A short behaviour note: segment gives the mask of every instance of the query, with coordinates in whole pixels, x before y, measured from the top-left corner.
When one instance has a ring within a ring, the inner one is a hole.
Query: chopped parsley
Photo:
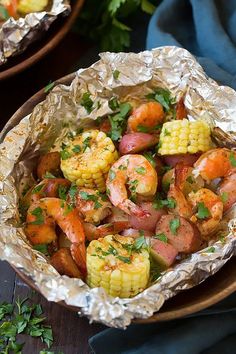
[[[138,174],[145,175],[146,173],[146,169],[145,168],[141,166],[141,167],[136,168],[135,170]]]
[[[132,197],[135,197],[136,193],[136,189],[138,184],[138,180],[133,180],[128,182],[130,192],[131,192]]]
[[[55,82],[51,82],[51,81],[45,86],[44,91],[44,93],[47,93],[52,90],[52,89],[55,85]]]
[[[42,253],[48,256],[49,255],[48,250],[48,245],[46,244],[36,244],[38,245],[34,245],[33,248],[34,249],[41,252]]]
[[[167,89],[160,88],[156,88],[153,93],[148,94],[146,97],[149,99],[154,100],[160,103],[163,107],[166,112],[170,111],[172,107],[175,103],[175,98],[171,97],[171,92]]]
[[[195,183],[194,182],[194,180],[192,176],[188,176],[186,179],[187,182],[191,184]]]
[[[171,232],[175,235],[177,234],[177,231],[180,226],[180,219],[178,218],[174,218],[176,219],[172,219],[169,223],[170,228]]]
[[[172,134],[166,129],[164,129],[164,133],[163,131],[164,136],[170,136]]]
[[[230,152],[229,159],[232,166],[232,167],[236,167],[236,160],[235,156],[233,152]]]
[[[109,137],[114,141],[118,141],[121,137],[123,132],[125,131],[127,123],[127,119],[131,111],[132,107],[129,103],[121,103],[119,106],[119,112],[114,115],[110,115],[108,118],[111,125],[111,130],[108,134]]]
[[[72,150],[73,152],[77,153],[81,152],[81,146],[79,145],[75,145]]]
[[[64,203],[63,206],[61,205],[62,208],[66,207],[65,208],[63,215],[66,216],[73,210],[73,206],[68,204],[67,203],[65,207]]]
[[[68,194],[70,198],[70,200],[73,206],[75,203],[75,201],[77,193],[77,188],[76,184],[72,184],[68,192]]]
[[[98,199],[99,197],[93,194],[90,194],[84,191],[80,191],[79,193],[82,199],[85,200],[92,201],[96,204],[94,204],[94,208],[97,209],[101,207],[102,205],[103,204],[99,203]]]
[[[59,185],[58,190],[58,194],[60,199],[65,200],[66,200],[67,194],[67,190],[69,189],[65,186],[61,185]]]
[[[45,185],[44,184],[40,184],[36,186],[32,191],[32,193],[35,193],[36,194],[40,192]]]
[[[131,264],[131,259],[128,257],[118,255],[117,258],[123,262],[129,264]]]
[[[110,168],[109,175],[109,180],[112,181],[115,179],[116,175],[116,173],[111,169]]]
[[[44,175],[43,178],[46,179],[52,179],[56,178],[53,174],[47,171]]]
[[[127,166],[123,165],[121,165],[117,168],[120,170],[127,170]]]
[[[151,164],[155,169],[156,166],[157,165],[153,155],[151,152],[147,152],[143,153],[143,155]]]
[[[135,251],[139,251],[143,248],[147,248],[148,247],[146,241],[145,236],[143,235],[141,236],[140,237],[135,239],[135,241],[133,245],[133,250]]]
[[[205,219],[211,216],[211,214],[209,210],[205,205],[203,202],[199,202],[197,205],[197,213],[196,215],[198,219]]]
[[[65,160],[71,157],[72,156],[70,152],[66,149],[64,149],[60,151],[60,155],[62,160]]]
[[[109,101],[108,103],[109,109],[110,107],[112,111],[116,111],[119,107],[120,104],[119,103],[116,97],[112,97]]]
[[[115,70],[113,73],[113,76],[115,80],[117,80],[120,74],[120,71],[119,70]]]
[[[159,233],[161,234],[156,234],[154,237],[154,238],[159,240],[165,243],[169,242],[168,241],[168,240],[167,236],[163,233]]]
[[[210,247],[209,248],[205,250],[205,252],[210,253],[214,253],[215,251],[215,247],[212,246]]]
[[[32,212],[31,210],[31,215],[35,216],[36,218],[37,219],[29,224],[37,225],[40,225],[44,223],[43,211],[41,207],[36,207]]]
[[[82,97],[80,104],[85,108],[88,114],[90,114],[94,108],[93,107],[93,102],[90,97],[91,95],[91,93],[89,92],[85,92]]]
[[[87,139],[86,137],[82,144],[83,152],[85,151],[87,147],[90,147],[90,143],[91,137],[87,137]]]
[[[161,199],[160,199],[157,197],[153,202],[153,207],[158,210],[164,208],[162,207],[166,207],[170,209],[174,209],[176,206],[176,202],[173,198]]]
[[[229,196],[227,192],[222,192],[222,194],[220,196],[222,202],[225,203],[228,201]]]
[[[142,125],[138,125],[137,127],[137,131],[139,132],[148,133],[150,130],[150,128]]]

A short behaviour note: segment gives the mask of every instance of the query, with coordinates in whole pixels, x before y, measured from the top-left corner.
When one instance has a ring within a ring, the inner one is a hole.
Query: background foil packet
[[[100,60],[88,68],[79,70],[75,78],[70,86],[58,85],[49,93],[45,100],[37,105],[31,114],[26,117],[6,135],[0,146],[0,258],[17,267],[32,278],[42,293],[48,300],[57,302],[63,300],[69,305],[80,307],[79,314],[87,316],[91,321],[98,321],[112,327],[123,328],[130,324],[133,318],[147,318],[160,309],[165,301],[179,292],[197,285],[220,269],[234,254],[236,240],[235,233],[236,221],[234,208],[227,213],[218,228],[227,235],[224,239],[211,243],[214,247],[214,253],[209,247],[193,254],[162,274],[156,282],[144,291],[131,299],[112,298],[101,288],[90,289],[82,280],[61,276],[57,272],[40,253],[32,249],[19,222],[18,203],[19,191],[28,183],[32,183],[31,171],[36,166],[39,155],[53,146],[57,147],[70,130],[89,124],[92,120],[111,112],[107,101],[115,95],[121,100],[142,101],[146,94],[158,86],[168,88],[178,99],[184,94],[190,119],[206,119],[217,136],[219,132],[228,138],[224,141],[234,146],[236,127],[236,93],[232,88],[220,86],[206,76],[203,70],[192,55],[184,49],[173,47],[163,47],[137,54],[131,53],[102,53]],[[89,115],[80,104],[83,93],[88,91],[91,93],[91,97],[94,102],[94,108]],[[120,75],[113,75],[115,70],[119,71]]]
[[[49,11],[30,13],[25,16],[18,19],[11,17],[5,22],[4,22],[0,28],[0,65],[5,64],[9,57],[14,56],[22,52],[27,48],[29,44],[36,40],[40,38],[45,31],[47,31],[50,26],[57,18],[60,14],[67,15],[70,11],[70,6],[68,0],[53,0]]]

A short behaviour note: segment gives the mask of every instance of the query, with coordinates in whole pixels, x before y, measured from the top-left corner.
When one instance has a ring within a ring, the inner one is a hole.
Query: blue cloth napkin
[[[208,75],[217,81],[236,89],[236,0],[163,0],[153,15],[149,24],[146,45],[147,49],[151,49],[160,46],[172,45],[182,47],[190,51],[198,60]]]
[[[153,324],[139,325],[131,325],[126,330],[110,329],[105,330],[90,338],[89,343],[93,353],[98,354],[232,354],[236,352],[236,293],[216,305],[195,314],[182,319],[166,322]]]
[[[195,55],[209,76],[222,83],[236,89],[236,0],[163,0],[153,15],[149,24],[146,47],[150,49],[160,46],[173,45],[185,48]],[[108,329],[90,338],[89,343],[93,353],[100,354],[231,354],[236,352],[236,293],[215,306],[185,318],[168,322],[144,325],[130,325],[127,330]]]

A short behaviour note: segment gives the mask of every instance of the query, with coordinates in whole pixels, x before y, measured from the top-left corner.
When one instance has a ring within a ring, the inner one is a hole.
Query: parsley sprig
[[[15,306],[9,303],[4,302],[0,304],[0,353],[4,354],[13,353],[18,354],[22,353],[22,349],[25,343],[18,343],[17,338],[17,334],[26,334],[32,337],[37,337],[50,348],[53,342],[53,337],[52,330],[51,326],[44,324],[46,318],[42,316],[43,312],[41,305],[37,304],[30,304],[28,298],[21,300],[17,299]],[[46,350],[43,350],[44,353],[50,353]]]
[[[108,134],[109,137],[114,141],[118,141],[121,137],[126,128],[127,124],[127,119],[131,111],[132,107],[129,103],[121,103],[118,108],[118,112],[114,114],[109,116],[108,118],[111,125],[111,130]]]

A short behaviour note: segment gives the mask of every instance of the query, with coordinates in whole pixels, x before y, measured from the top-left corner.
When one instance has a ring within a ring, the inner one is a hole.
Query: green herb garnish
[[[67,194],[67,189],[69,189],[65,186],[61,185],[59,185],[58,190],[58,194],[60,199],[65,200],[66,200]]]
[[[195,183],[194,182],[194,180],[192,176],[188,176],[186,179],[187,182],[191,184]]]
[[[119,70],[115,70],[113,73],[113,76],[115,80],[117,80],[120,74],[120,71]]]
[[[41,252],[42,253],[48,256],[49,255],[48,250],[48,245],[46,244],[36,244],[38,245],[34,245],[33,248],[34,249]]]
[[[221,196],[220,194],[221,201],[225,204],[228,200],[229,196],[227,192],[222,192]]]
[[[133,249],[136,251],[140,251],[143,248],[147,249],[148,248],[145,237],[144,235],[141,236],[135,239],[135,241],[133,245]]]
[[[91,137],[87,137],[87,139],[86,137],[82,144],[83,149],[83,153],[85,151],[87,147],[90,147],[90,143]]]
[[[78,191],[77,186],[76,184],[72,184],[68,192],[68,194],[70,198],[70,200],[73,206],[75,204],[77,192]]]
[[[114,115],[111,115],[108,117],[111,125],[111,130],[108,134],[109,137],[114,141],[118,141],[121,137],[126,128],[127,122],[127,118],[130,112],[131,112],[132,106],[128,103],[121,103],[119,106],[119,112]]]
[[[141,167],[136,168],[135,170],[138,174],[145,175],[146,171],[146,169],[145,168],[141,166]]]
[[[172,134],[166,129],[165,128],[163,132],[164,136],[169,136]]]
[[[71,157],[72,156],[70,152],[66,149],[65,149],[61,151],[60,150],[60,155],[62,160],[65,160]]]
[[[155,169],[156,166],[157,165],[155,160],[154,157],[151,152],[146,152],[144,153],[143,154],[143,155],[151,164]]]
[[[52,179],[56,178],[52,173],[48,172],[47,171],[43,177],[45,179]]]
[[[209,247],[209,248],[205,250],[205,252],[210,253],[214,253],[215,251],[215,247],[211,246],[213,247]]]
[[[39,207],[35,208],[32,212],[31,210],[31,214],[35,216],[36,218],[37,219],[29,224],[37,225],[40,225],[44,223],[43,211],[41,207]]]
[[[81,146],[79,145],[75,145],[72,150],[73,152],[77,153],[81,152]]]
[[[85,92],[82,97],[80,104],[85,108],[88,114],[90,114],[92,112],[93,108],[93,102],[90,97],[91,95],[91,93],[89,92]]]
[[[44,91],[45,93],[49,93],[47,92],[51,91],[55,84],[55,82],[51,82],[51,81],[45,86]]]
[[[169,242],[168,241],[168,240],[167,236],[163,233],[159,233],[161,234],[156,234],[154,237],[154,238],[159,240],[165,243]]]
[[[166,112],[170,111],[172,107],[175,103],[175,98],[171,97],[171,93],[169,90],[161,88],[156,88],[153,93],[147,95],[146,97],[149,99],[154,100],[160,103],[163,107]]]
[[[174,218],[176,219],[172,219],[169,223],[170,228],[171,232],[175,235],[177,234],[177,231],[180,226],[180,219],[178,218]]]
[[[118,255],[117,258],[123,262],[129,264],[131,263],[131,259],[128,257]]]
[[[161,208],[166,207],[170,209],[174,209],[176,206],[176,201],[172,198],[162,199],[156,198],[153,202],[153,207],[158,210],[159,209],[163,209]]]
[[[198,219],[205,219],[211,216],[211,214],[209,210],[205,205],[203,202],[199,202],[197,205],[198,211],[197,209],[197,213],[196,215]]]
[[[235,156],[233,152],[230,152],[229,159],[232,166],[232,167],[236,167],[236,160]]]
[[[112,97],[109,101],[108,104],[109,108],[110,108],[114,111],[116,111],[119,107],[120,104],[119,103],[116,97]]]
[[[32,193],[35,193],[36,194],[40,192],[45,185],[44,184],[40,184],[35,187],[34,188],[32,191]]]
[[[112,181],[115,179],[116,175],[116,173],[111,169],[110,168],[109,175],[109,180]]]

